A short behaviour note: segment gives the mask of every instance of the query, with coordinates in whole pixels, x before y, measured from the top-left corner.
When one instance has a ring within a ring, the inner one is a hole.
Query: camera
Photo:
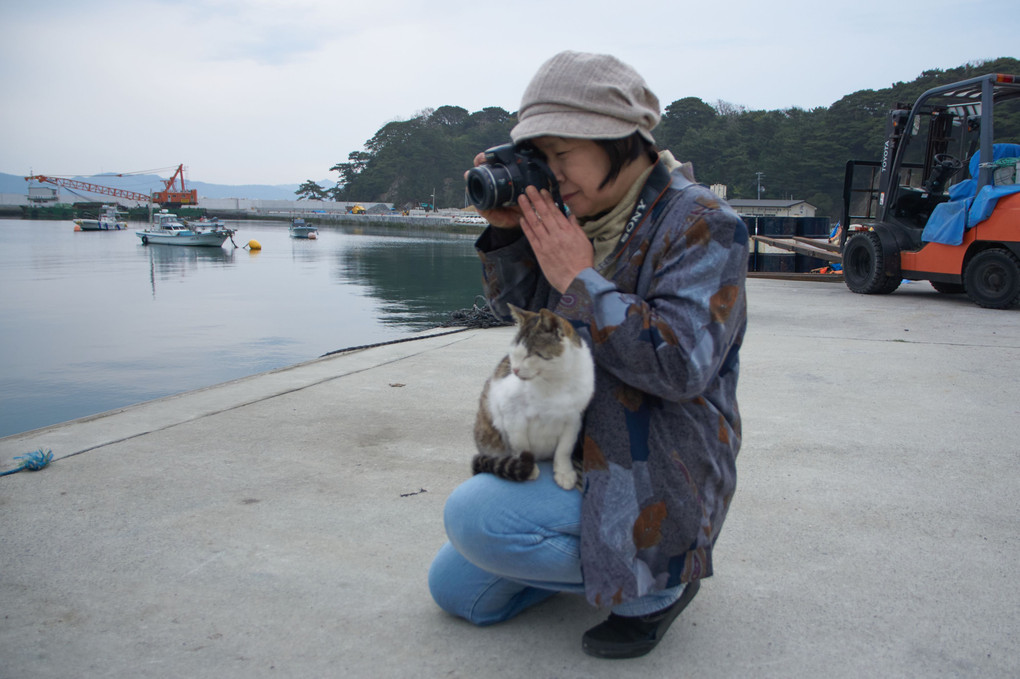
[[[567,211],[560,197],[558,183],[540,152],[528,145],[505,144],[485,150],[485,163],[469,170],[466,177],[468,199],[479,211],[516,205],[517,199],[525,190],[527,186],[548,189],[560,210],[566,215]]]

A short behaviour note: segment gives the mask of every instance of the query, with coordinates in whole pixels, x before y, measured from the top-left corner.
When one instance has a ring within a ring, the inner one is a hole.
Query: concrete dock
[[[714,556],[716,572],[651,656],[627,661],[601,661],[581,653],[580,634],[605,616],[577,597],[562,594],[502,625],[479,630],[437,609],[426,587],[426,568],[444,540],[441,513],[446,495],[469,474],[476,395],[511,339],[511,328],[427,332],[411,341],[351,352],[0,440],[0,470],[16,466],[12,458],[41,447],[54,451],[50,467],[0,478],[0,678],[516,677],[1020,677],[1020,443],[1020,310],[990,311],[914,282],[887,296],[855,296],[838,283],[753,280],[748,283],[750,318],[739,391],[745,439],[738,463],[738,489]]]

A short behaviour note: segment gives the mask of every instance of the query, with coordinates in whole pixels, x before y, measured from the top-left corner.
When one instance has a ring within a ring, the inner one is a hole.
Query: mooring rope
[[[331,356],[343,353],[407,342],[443,336],[463,332],[469,328],[461,328],[459,329],[424,336],[418,335],[387,341],[371,344],[353,346],[331,351],[321,355],[320,358]]]
[[[470,328],[488,328],[501,326],[512,325],[512,321],[506,321],[495,316],[490,309],[484,297],[479,295],[471,308],[457,310],[450,313],[448,321],[440,327],[464,326]],[[482,302],[481,306],[477,303]]]
[[[460,309],[449,313],[447,321],[433,328],[459,328],[457,329],[425,336],[417,335],[378,343],[355,346],[336,350],[325,353],[320,358],[348,352],[384,346],[462,332],[471,329],[478,329],[512,325],[512,322],[499,319],[491,312],[482,296],[478,296],[471,308]],[[483,306],[479,306],[478,300],[483,302]]]
[[[41,448],[25,455],[13,457],[14,460],[22,460],[19,466],[10,470],[0,472],[0,476],[10,475],[24,470],[33,471],[41,470],[51,462],[53,457],[52,451],[48,450],[44,452]]]

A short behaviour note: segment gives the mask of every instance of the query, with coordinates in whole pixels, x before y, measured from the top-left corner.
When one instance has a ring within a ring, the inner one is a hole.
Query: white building
[[[731,199],[726,202],[739,214],[743,216],[797,217],[814,217],[817,208],[803,200],[748,199],[747,199]]]

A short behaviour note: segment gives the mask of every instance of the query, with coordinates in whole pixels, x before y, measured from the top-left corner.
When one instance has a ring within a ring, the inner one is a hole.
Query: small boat
[[[293,219],[289,230],[291,237],[298,238],[314,239],[317,238],[317,227],[307,223],[304,219],[300,218]]]
[[[480,215],[475,213],[470,213],[466,214],[461,214],[456,216],[452,219],[452,223],[456,224],[488,226],[488,221]]]
[[[108,205],[103,205],[100,213],[96,219],[91,219],[81,218],[73,220],[80,231],[95,231],[118,230],[126,229],[127,225],[126,221],[118,220],[118,212],[116,206]]]
[[[143,244],[161,244],[185,246],[212,247],[220,247],[228,237],[233,241],[232,237],[235,231],[222,225],[218,220],[200,222],[190,225],[183,222],[175,215],[164,209],[153,215],[153,222],[149,229],[136,232]]]
[[[313,239],[317,239],[317,227],[306,223],[304,219],[298,218],[293,219],[293,220],[289,230],[290,232],[290,236],[294,238]]]

